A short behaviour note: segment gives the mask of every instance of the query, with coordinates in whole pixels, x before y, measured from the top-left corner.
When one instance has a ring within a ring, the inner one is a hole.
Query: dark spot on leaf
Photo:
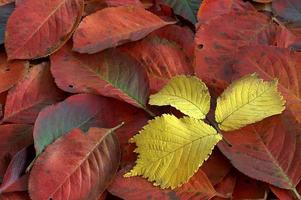
[[[73,88],[75,86],[71,85],[68,85],[69,88]]]
[[[203,49],[204,45],[202,44],[200,44],[196,47],[198,47],[198,49]]]

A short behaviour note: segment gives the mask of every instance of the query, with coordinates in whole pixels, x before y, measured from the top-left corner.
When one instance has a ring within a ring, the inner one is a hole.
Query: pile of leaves
[[[301,0],[94,0],[0,0],[0,92],[1,114],[0,137],[0,200],[74,200],[128,199],[132,200],[155,199],[191,199],[200,200],[215,199],[301,199],[301,52]]]

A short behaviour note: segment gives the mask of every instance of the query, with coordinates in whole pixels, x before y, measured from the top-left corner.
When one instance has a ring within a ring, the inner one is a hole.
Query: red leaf
[[[191,200],[195,199],[196,200],[209,199],[216,195],[218,195],[214,189],[206,175],[200,170],[189,180],[190,181],[174,191],[167,189],[163,189],[154,186],[149,182],[141,177],[131,177],[127,178],[123,177],[124,173],[127,171],[127,167],[119,172],[112,183],[108,189],[108,191],[114,195],[124,199],[138,200],[143,199],[160,199],[167,200],[172,199]]]
[[[50,73],[50,69],[48,63],[43,63],[32,67],[28,73],[16,86],[16,87],[10,90],[7,96],[6,102],[3,122],[20,123],[24,123],[33,124],[35,121],[40,110],[49,105],[55,103],[63,98],[62,93],[58,90]]]
[[[83,12],[83,0],[46,0],[42,1],[30,0],[26,0],[20,5],[19,5],[10,17],[8,21],[6,31],[5,45],[9,60],[16,59],[32,59],[46,56],[52,53],[61,47],[70,37],[80,20]]]
[[[240,0],[218,0],[220,1],[212,0],[203,0],[203,1],[200,7],[197,15],[198,21],[198,25],[204,24],[209,22],[211,20],[221,15],[233,12],[241,12],[252,11],[256,11],[254,7],[248,2],[247,2]]]
[[[239,48],[241,47],[258,44],[265,45],[271,45],[275,43],[275,34],[276,26],[271,22],[269,18],[264,15],[257,12],[252,12],[239,13],[233,13],[225,14],[211,20],[210,23],[200,27],[196,34],[196,43],[198,46],[196,49],[196,75],[210,83],[214,80],[217,82],[221,82],[224,80],[218,76],[221,68],[224,68],[224,74],[234,74],[231,67],[235,61],[234,56],[239,52]]]
[[[140,7],[113,7],[101,10],[91,15],[86,17],[80,24],[73,37],[74,44],[73,49],[81,53],[90,53],[90,54],[98,52],[108,48],[117,46],[123,44],[127,42],[134,41],[141,39],[151,32],[162,27],[172,23],[165,22],[155,15],[147,11]]]
[[[192,60],[187,56],[179,45],[173,41],[162,37],[158,34],[153,33],[144,39],[135,43],[130,44],[122,47],[122,50],[133,57],[143,65],[147,72],[149,77],[150,83],[150,88],[152,93],[159,91],[168,82],[170,78],[177,75],[184,74],[190,75],[193,73]],[[176,31],[181,31],[184,33],[185,29],[181,30],[182,29],[178,30],[174,28],[170,28]],[[161,35],[165,34],[161,32]]]
[[[112,7],[115,6],[113,7],[120,6],[124,6],[133,5],[143,7],[143,4],[138,0],[105,0],[108,6]]]
[[[10,193],[4,194],[0,196],[0,200],[31,200],[27,192],[12,192],[14,193]]]
[[[0,93],[1,93],[9,89],[15,85],[18,81],[20,79],[21,79],[26,72],[28,68],[29,64],[27,61],[19,61],[7,62],[7,58],[5,54],[4,53],[0,53]]]
[[[230,163],[221,153],[218,149],[214,149],[213,153],[210,156],[204,163],[201,167],[202,170],[207,176],[213,185],[215,185],[221,182],[224,178],[230,171],[232,167]]]
[[[51,198],[56,200],[77,199],[90,200],[99,198],[108,185],[118,169],[120,157],[120,151],[117,138],[112,133],[113,129],[91,128],[86,135],[79,129],[75,129],[60,138],[46,148],[45,152],[42,153],[35,162],[30,175],[29,186],[29,191],[30,195],[33,200],[47,200]]]
[[[141,108],[145,108],[149,92],[149,88],[148,84],[147,75],[141,65],[132,58],[116,50],[109,50],[93,55],[79,54],[71,51],[70,45],[67,45],[51,57],[51,71],[55,79],[55,81],[60,88],[65,91],[75,93],[94,93],[116,98]]]
[[[263,183],[247,177],[241,174],[240,173],[237,177],[236,182],[236,186],[233,193],[233,199],[247,199],[251,200],[252,199],[256,200],[261,199],[267,199],[268,193],[268,189],[267,185],[263,184]]]
[[[7,169],[0,187],[0,193],[20,191],[27,191],[27,186],[28,176],[26,175],[22,175],[24,174],[27,167],[34,158],[35,153],[34,152],[34,148],[32,144],[31,146],[24,148],[17,153],[15,155],[12,159]]]
[[[252,178],[263,181],[282,188],[289,189],[293,189],[301,179],[301,142],[299,134],[293,123],[293,119],[287,119],[287,116],[282,115],[269,118],[254,125],[249,126],[239,130],[222,134],[232,144],[232,148],[223,143],[218,143],[219,147],[237,169]],[[288,125],[282,123],[287,120],[290,124],[291,130],[289,131],[285,129]]]
[[[28,146],[33,143],[32,134],[32,128],[34,128],[30,125],[16,124],[9,124],[5,125],[1,125],[0,128],[0,176],[4,175],[5,172],[7,167],[8,166],[11,159],[18,151],[27,146]]]
[[[224,195],[224,197],[232,198],[232,196],[234,189],[236,185],[236,177],[234,172],[233,170],[225,176],[222,181],[215,186],[215,190],[220,194]],[[215,199],[220,199],[219,197],[215,197],[212,199],[217,200]]]
[[[14,2],[14,0],[0,0],[0,6],[1,6]]]
[[[283,189],[278,188],[274,186],[270,185],[270,188],[273,193],[281,200],[298,200],[298,198],[294,196],[295,194],[291,191]],[[299,194],[300,196],[301,192],[301,184],[299,183],[296,189],[296,192],[300,193]]]

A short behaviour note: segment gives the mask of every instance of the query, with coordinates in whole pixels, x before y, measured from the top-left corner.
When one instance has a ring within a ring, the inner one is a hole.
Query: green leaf
[[[200,120],[188,117],[186,117],[179,119],[172,115],[165,114],[150,121],[148,125],[146,125],[140,133],[134,136],[131,141],[136,143],[137,147],[135,151],[139,154],[136,164],[132,170],[125,175],[126,177],[141,175],[150,181],[154,181],[156,185],[160,185],[162,189],[171,187],[172,189],[181,185],[189,180],[211,153],[214,147],[222,138],[220,134],[212,127]]]
[[[238,129],[247,125],[260,121],[265,118],[273,115],[280,114],[285,108],[285,101],[282,96],[277,90],[278,81],[274,81],[268,82],[258,78],[259,77],[255,74],[248,75],[240,79],[233,82],[223,93],[217,100],[217,105],[215,113],[216,122],[218,123],[220,128],[225,131],[229,131]]]
[[[183,17],[188,20],[194,24],[197,22],[196,16],[202,0],[162,0],[162,2],[168,5],[173,8],[174,12],[179,15]]]
[[[185,76],[177,76],[171,79],[171,80],[161,91],[154,95],[150,96],[149,104],[161,106],[166,105],[170,105],[176,108],[186,115],[193,117],[197,119],[205,119],[208,112],[210,108],[210,95],[207,87],[202,81],[195,77]]]

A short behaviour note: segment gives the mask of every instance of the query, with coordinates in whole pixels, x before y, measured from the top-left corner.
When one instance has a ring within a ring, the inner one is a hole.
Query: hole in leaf
[[[204,45],[203,44],[199,44],[201,45],[198,45],[198,49],[203,49]]]
[[[69,88],[73,88],[75,86],[71,85],[68,85]]]

